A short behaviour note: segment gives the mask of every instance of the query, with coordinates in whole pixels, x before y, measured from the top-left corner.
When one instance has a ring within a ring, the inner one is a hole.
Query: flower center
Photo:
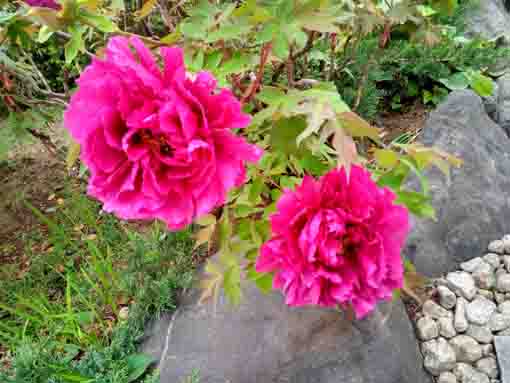
[[[342,239],[342,248],[341,255],[348,257],[354,257],[358,251],[360,247],[360,245],[356,231],[356,226],[350,223],[346,223],[346,231]]]
[[[164,156],[172,157],[174,150],[168,143],[164,135],[159,135],[155,136],[150,129],[142,129],[138,132],[132,136],[132,143],[135,145],[140,145],[149,146],[153,152],[156,152]]]

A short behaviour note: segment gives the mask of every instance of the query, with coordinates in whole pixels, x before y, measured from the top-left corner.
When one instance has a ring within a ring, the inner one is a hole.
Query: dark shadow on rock
[[[487,116],[481,98],[473,92],[468,90],[454,92],[431,114],[425,125],[421,140],[424,144],[438,147],[461,158],[465,163],[458,169],[452,169],[450,181],[437,168],[425,172],[430,182],[432,205],[436,208],[438,221],[424,220],[416,220],[404,253],[414,262],[418,271],[430,276],[438,276],[454,268],[458,263],[483,254],[486,250],[489,242],[510,232],[510,141],[504,131]],[[417,180],[413,180],[410,184],[413,188],[419,188]]]

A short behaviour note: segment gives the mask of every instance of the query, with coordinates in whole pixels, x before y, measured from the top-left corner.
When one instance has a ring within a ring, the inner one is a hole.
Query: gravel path
[[[440,383],[501,383],[500,374],[494,343],[495,336],[510,336],[510,235],[506,235],[500,240],[492,241],[488,247],[488,253],[460,264],[460,269],[434,281],[435,286],[434,299],[426,300],[416,318],[416,330],[424,360],[424,368]]]

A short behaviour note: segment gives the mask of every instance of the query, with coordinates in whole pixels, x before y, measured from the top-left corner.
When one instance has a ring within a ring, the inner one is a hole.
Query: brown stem
[[[294,86],[294,62],[292,58],[293,47],[291,45],[289,53],[289,57],[286,64],[286,68],[288,84],[289,88],[293,88]]]
[[[290,59],[293,61],[295,61],[299,58],[304,55],[312,49],[314,41],[317,35],[317,32],[310,32],[309,36],[304,48],[300,51],[292,55]],[[284,70],[287,64],[287,62],[283,62],[276,68],[273,74],[272,79],[272,83],[273,83],[277,82],[280,76]]]
[[[255,79],[248,88],[243,95],[241,99],[241,103],[244,104],[250,101],[260,86],[264,72],[264,68],[266,64],[270,54],[272,47],[272,43],[269,42],[263,45],[261,49],[260,60],[258,71]]]

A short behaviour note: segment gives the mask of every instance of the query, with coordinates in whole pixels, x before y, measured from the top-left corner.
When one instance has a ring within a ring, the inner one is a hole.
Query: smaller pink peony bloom
[[[88,167],[91,174],[87,192],[104,203],[103,209],[125,219],[162,219],[172,229],[179,229],[191,223],[194,218],[205,214],[224,203],[229,190],[245,183],[245,163],[258,161],[262,155],[262,150],[233,133],[233,129],[242,128],[249,124],[250,116],[242,112],[240,103],[229,89],[217,89],[216,79],[205,71],[192,76],[187,74],[184,66],[182,49],[175,47],[161,48],[163,71],[149,49],[137,38],[113,37],[108,43],[104,59],[94,59],[78,80],[79,88],[72,98],[64,117],[65,125],[82,148],[81,159]]]
[[[25,3],[33,7],[40,7],[49,8],[57,10],[61,10],[61,6],[57,1],[53,0],[23,0]]]
[[[293,306],[316,305],[331,307],[352,305],[358,319],[372,311],[378,301],[391,299],[393,290],[403,286],[403,266],[400,253],[409,231],[408,212],[405,207],[394,204],[395,194],[387,188],[379,188],[371,178],[370,173],[362,167],[352,166],[348,179],[344,169],[331,171],[317,181],[307,175],[301,185],[294,191],[287,190],[277,203],[277,211],[271,218],[272,238],[263,245],[256,266],[258,272],[275,272],[273,287],[282,290],[286,296],[286,304]]]

